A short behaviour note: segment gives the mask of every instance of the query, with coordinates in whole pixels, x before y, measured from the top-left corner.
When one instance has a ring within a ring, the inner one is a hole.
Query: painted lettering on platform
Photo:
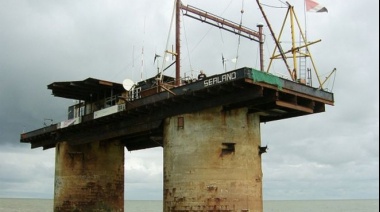
[[[221,83],[229,81],[236,79],[237,75],[236,72],[230,72],[232,73],[228,73],[214,77],[204,80],[204,87],[205,87]]]

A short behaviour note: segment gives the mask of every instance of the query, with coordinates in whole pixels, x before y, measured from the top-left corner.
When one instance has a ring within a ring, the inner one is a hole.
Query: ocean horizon
[[[264,212],[379,212],[379,199],[335,199],[333,200],[263,200]],[[0,198],[0,212],[49,212],[53,211],[53,199],[16,198]],[[124,211],[129,212],[163,212],[163,200],[125,200],[124,205]]]

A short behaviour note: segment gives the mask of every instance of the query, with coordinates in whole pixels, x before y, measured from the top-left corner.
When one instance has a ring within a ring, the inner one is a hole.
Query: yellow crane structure
[[[322,40],[320,39],[312,42],[308,42],[305,34],[303,31],[294,9],[294,7],[287,2],[288,8],[278,36],[277,38],[265,13],[259,1],[260,0],[256,0],[259,7],[267,24],[273,38],[276,44],[271,57],[267,70],[268,73],[270,69],[274,59],[282,59],[292,80],[301,83],[306,84],[306,79],[299,75],[300,71],[307,71],[305,70],[301,70],[297,62],[298,58],[310,58],[311,63],[319,84],[319,88],[323,90],[323,86],[336,70],[336,68],[334,68],[325,80],[322,80],[319,74],[315,64],[314,60],[308,46],[318,43]],[[283,50],[281,45],[281,41],[285,26],[288,20],[290,22],[291,36],[291,48],[288,50]],[[296,35],[297,29],[301,37],[298,47],[297,44]],[[292,60],[293,69],[288,65],[288,59]]]

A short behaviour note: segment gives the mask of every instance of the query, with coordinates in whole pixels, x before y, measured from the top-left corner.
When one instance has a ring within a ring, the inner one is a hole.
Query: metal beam
[[[239,35],[246,38],[259,42],[261,41],[261,34],[258,32],[231,21],[220,17],[211,13],[202,10],[195,7],[189,5],[185,6],[186,5],[181,4],[181,8],[185,15],[192,18],[209,24],[225,30]]]

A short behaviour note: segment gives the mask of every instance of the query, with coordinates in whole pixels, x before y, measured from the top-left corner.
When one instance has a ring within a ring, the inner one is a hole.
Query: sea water
[[[308,201],[304,200],[300,201],[291,201],[285,200],[281,201],[277,200],[268,200],[264,202],[264,212],[379,212],[379,200],[312,200]],[[0,198],[0,212],[49,212],[53,211],[53,200],[41,199],[24,199]],[[127,200],[125,203],[125,212],[162,212],[163,202],[158,200],[151,201],[143,200]]]

